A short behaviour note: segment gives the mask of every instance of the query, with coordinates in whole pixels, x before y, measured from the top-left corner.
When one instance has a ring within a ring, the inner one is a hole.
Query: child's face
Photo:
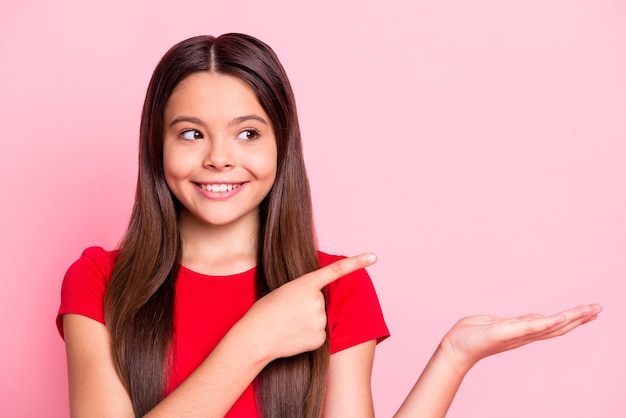
[[[164,116],[164,142],[163,159],[165,179],[170,189],[182,205],[181,220],[190,215],[192,219],[215,226],[223,226],[238,223],[250,223],[251,227],[258,228],[258,206],[271,189],[276,176],[277,158],[277,148],[273,128],[269,118],[259,103],[253,90],[243,81],[233,76],[203,72],[198,72],[187,77],[175,88],[166,105]]]

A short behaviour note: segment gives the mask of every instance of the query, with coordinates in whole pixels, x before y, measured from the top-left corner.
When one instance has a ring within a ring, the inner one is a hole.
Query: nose
[[[230,141],[221,138],[210,141],[209,148],[206,154],[204,164],[205,167],[215,170],[222,170],[234,167],[234,158],[231,147]]]

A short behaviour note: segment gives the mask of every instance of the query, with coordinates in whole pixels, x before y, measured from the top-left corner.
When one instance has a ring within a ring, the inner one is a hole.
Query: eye
[[[199,131],[194,129],[184,130],[179,136],[183,139],[189,140],[191,141],[201,139],[203,138],[203,134]]]
[[[238,133],[237,138],[240,139],[249,141],[252,140],[257,139],[260,135],[258,131],[254,129],[246,129]]]

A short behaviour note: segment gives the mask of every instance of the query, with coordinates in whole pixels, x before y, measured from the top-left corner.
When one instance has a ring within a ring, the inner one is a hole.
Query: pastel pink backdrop
[[[453,417],[626,417],[625,253],[626,249],[626,9],[620,0],[484,1],[299,2],[113,1],[96,3],[73,0],[54,1],[4,1],[0,6],[0,124],[3,144],[0,156],[4,201],[1,209],[3,286],[0,296],[0,317],[2,322],[0,415],[4,417],[68,417],[64,346],[53,325],[63,272],[87,245],[114,247],[123,233],[133,200],[139,113],[150,72],[164,51],[182,38],[202,33],[247,32],[268,42],[279,54],[291,78],[297,96],[321,248],[338,254],[377,251],[380,261],[370,269],[393,335],[377,351],[373,382],[377,416],[392,416],[446,330],[460,317],[478,312],[509,316],[530,312],[552,313],[581,303],[600,302],[606,308],[600,319],[562,338],[539,343],[480,362],[467,377],[448,416]]]

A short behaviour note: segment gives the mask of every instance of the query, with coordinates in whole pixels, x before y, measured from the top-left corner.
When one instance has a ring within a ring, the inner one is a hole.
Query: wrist
[[[254,327],[250,327],[244,317],[231,328],[220,343],[224,343],[231,346],[231,349],[238,351],[241,357],[255,369],[261,370],[274,359],[271,355],[271,351],[264,343],[266,340],[263,335],[259,335],[254,331]]]
[[[447,334],[441,341],[433,356],[440,361],[445,363],[452,370],[460,374],[465,374],[480,360],[472,358],[460,350],[457,349],[452,341],[450,341]]]

